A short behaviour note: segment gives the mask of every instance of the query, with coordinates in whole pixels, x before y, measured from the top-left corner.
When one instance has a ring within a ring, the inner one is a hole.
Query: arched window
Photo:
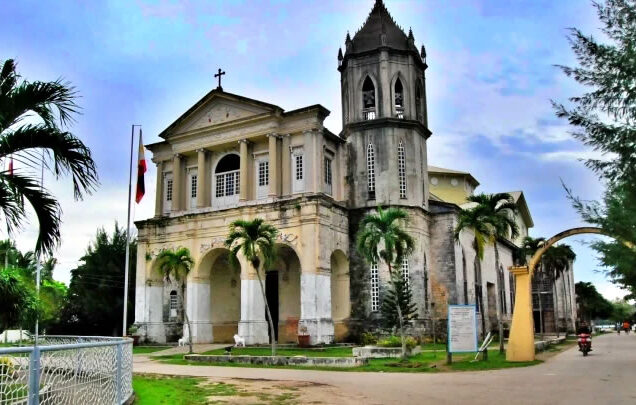
[[[170,318],[176,318],[177,316],[178,300],[177,291],[173,290],[170,293],[169,310],[170,308]]]
[[[406,187],[405,160],[405,149],[401,140],[398,145],[398,168],[399,182],[400,198],[405,199],[407,198]]]
[[[379,286],[379,281],[378,268],[377,263],[373,263],[370,267],[370,279],[371,301],[371,311],[374,312],[378,311],[380,307]]]
[[[363,112],[363,116],[364,120],[371,120],[376,118],[376,112],[375,87],[371,79],[367,76],[363,84],[362,90]]]
[[[396,112],[396,117],[400,119],[404,119],[404,93],[402,84],[400,79],[397,77],[394,88],[394,104]]]
[[[374,145],[371,143],[369,143],[367,149],[367,163],[368,185],[368,200],[375,200],[375,158]]]
[[[216,166],[214,174],[214,194],[215,198],[212,205],[217,208],[237,203],[240,190],[239,178],[240,180],[240,157],[236,154],[232,153],[226,155],[220,159]]]

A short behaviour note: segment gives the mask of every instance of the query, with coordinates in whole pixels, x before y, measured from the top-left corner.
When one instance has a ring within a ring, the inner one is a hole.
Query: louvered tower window
[[[405,199],[407,198],[406,187],[405,160],[405,150],[402,141],[400,141],[398,147],[398,170],[399,182],[400,198]]]
[[[367,163],[368,185],[368,200],[375,200],[375,155],[373,143],[369,143],[367,149]]]

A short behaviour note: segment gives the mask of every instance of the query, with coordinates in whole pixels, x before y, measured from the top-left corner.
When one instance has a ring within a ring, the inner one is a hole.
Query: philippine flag
[[[143,197],[145,193],[145,188],[144,175],[147,169],[144,153],[144,148],[142,140],[142,132],[140,128],[139,144],[138,161],[138,173],[137,180],[136,195],[135,199],[136,203],[139,203]]]

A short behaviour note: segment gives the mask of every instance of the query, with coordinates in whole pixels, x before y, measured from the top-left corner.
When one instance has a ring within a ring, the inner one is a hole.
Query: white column
[[[173,188],[172,207],[172,211],[179,211],[183,209],[182,201],[185,200],[184,188],[182,178],[183,176],[182,171],[183,173],[182,156],[179,154],[175,154],[173,160]]]
[[[146,326],[146,339],[149,341],[159,343],[166,343],[165,326],[163,320],[163,310],[164,306],[163,297],[163,281],[147,280],[145,290],[148,312],[148,316]]]
[[[157,170],[156,175],[157,173],[156,182],[156,190],[155,211],[155,217],[159,217],[163,215],[163,168],[164,164],[162,161],[158,161],[156,166]]]
[[[210,281],[194,277],[188,281],[186,288],[186,310],[192,326],[192,339],[193,343],[212,343],[213,339],[213,334],[210,313],[210,304],[211,300],[210,291]],[[184,336],[188,337],[186,326],[184,323]]]
[[[265,344],[269,343],[268,325],[265,315],[265,305],[260,285],[258,279],[245,279],[242,272],[241,279],[241,316],[238,328],[238,334],[245,339],[246,344]]]
[[[205,149],[197,149],[198,157],[197,176],[197,208],[205,207],[210,205],[209,200],[210,194],[208,186],[210,184],[209,179],[209,174],[207,168],[207,161],[208,151]]]
[[[274,133],[267,135],[268,139],[269,159],[269,197],[279,197],[279,174],[278,143],[277,144],[278,135]]]
[[[329,269],[319,270],[317,274],[307,273],[303,272],[301,275],[301,318],[299,321],[299,333],[303,332],[305,328],[310,337],[310,344],[332,343],[334,340],[334,326],[332,318],[331,305],[331,279]]]

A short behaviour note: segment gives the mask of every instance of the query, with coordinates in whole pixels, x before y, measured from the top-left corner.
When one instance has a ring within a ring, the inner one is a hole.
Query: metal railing
[[[124,404],[132,395],[132,372],[133,360],[131,339],[110,337],[74,336],[41,336],[39,346],[10,347],[0,348],[0,405],[19,404],[57,404],[65,405],[70,404]]]

